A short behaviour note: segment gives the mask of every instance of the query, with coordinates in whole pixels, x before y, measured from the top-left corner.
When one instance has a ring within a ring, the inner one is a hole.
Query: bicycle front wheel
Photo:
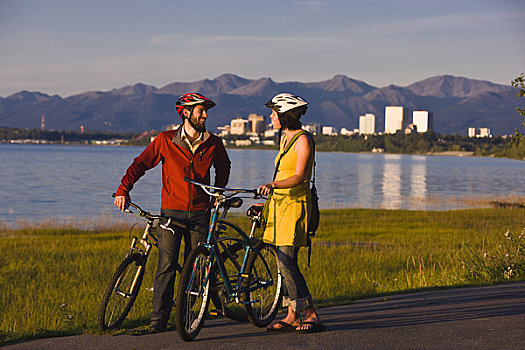
[[[138,294],[143,279],[145,268],[145,260],[142,254],[138,253],[134,253],[126,257],[118,267],[112,278],[110,283],[107,288],[103,297],[98,316],[98,325],[101,330],[111,329],[119,327],[128,314]]]
[[[198,246],[189,255],[183,267],[179,283],[175,310],[176,314],[176,325],[179,336],[185,341],[192,341],[198,334],[203,325],[207,310],[209,298],[209,289],[210,281],[208,277],[208,268],[210,260],[210,253],[208,249],[203,246]]]
[[[277,264],[277,249],[272,245],[261,243],[249,254],[246,270],[250,280],[244,283],[244,289],[243,297],[248,318],[252,324],[258,327],[265,327],[274,319],[279,309],[282,299],[282,277]]]

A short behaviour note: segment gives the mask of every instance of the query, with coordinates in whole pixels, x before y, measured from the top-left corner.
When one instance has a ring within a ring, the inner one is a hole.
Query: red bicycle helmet
[[[184,108],[193,106],[201,104],[207,109],[213,108],[216,104],[210,99],[198,93],[188,93],[179,97],[176,103],[175,107],[178,113],[182,116],[182,112]]]

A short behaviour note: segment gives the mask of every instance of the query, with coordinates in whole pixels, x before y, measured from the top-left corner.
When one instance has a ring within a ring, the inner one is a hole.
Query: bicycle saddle
[[[228,199],[223,203],[223,207],[226,211],[227,210],[230,208],[238,208],[242,206],[243,202],[244,201],[240,198],[230,198],[232,199]]]
[[[263,207],[263,203],[258,203],[251,205],[247,211],[247,216],[254,217],[254,216],[258,216],[261,214]]]

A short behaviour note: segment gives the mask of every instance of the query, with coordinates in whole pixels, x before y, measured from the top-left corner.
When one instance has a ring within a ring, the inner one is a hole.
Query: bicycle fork
[[[209,288],[210,276],[210,272],[213,265],[213,257],[210,253],[210,258],[207,264],[205,273],[205,277],[204,281],[203,288],[197,291],[193,290],[192,285],[194,280],[197,276],[195,275],[202,273],[201,268],[202,267],[197,265],[201,262],[197,259],[193,262],[193,267],[191,275],[188,284],[186,288],[186,293],[192,296],[198,297],[202,295],[207,296]]]
[[[137,281],[144,267],[143,265],[139,265],[139,267],[136,272],[131,285],[128,292],[127,290],[127,292],[119,290],[121,279],[126,276],[121,276],[117,282],[116,287],[114,291],[116,294],[121,296],[125,298],[129,298],[133,295]]]
[[[134,252],[138,252],[141,256],[140,263],[128,291],[127,292],[119,290],[120,285],[121,281],[125,276],[121,276],[115,285],[115,293],[125,298],[130,298],[133,294],[139,278],[149,255],[152,246],[147,240],[150,231],[153,223],[148,222],[141,238],[133,237],[130,247],[126,255],[126,257],[130,256]],[[144,248],[137,247],[137,243],[142,245]]]

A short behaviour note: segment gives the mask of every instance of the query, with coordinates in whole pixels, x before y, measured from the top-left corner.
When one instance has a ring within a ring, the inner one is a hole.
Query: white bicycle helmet
[[[278,113],[283,113],[292,109],[308,105],[308,102],[299,96],[288,93],[280,93],[274,97],[264,105]]]

